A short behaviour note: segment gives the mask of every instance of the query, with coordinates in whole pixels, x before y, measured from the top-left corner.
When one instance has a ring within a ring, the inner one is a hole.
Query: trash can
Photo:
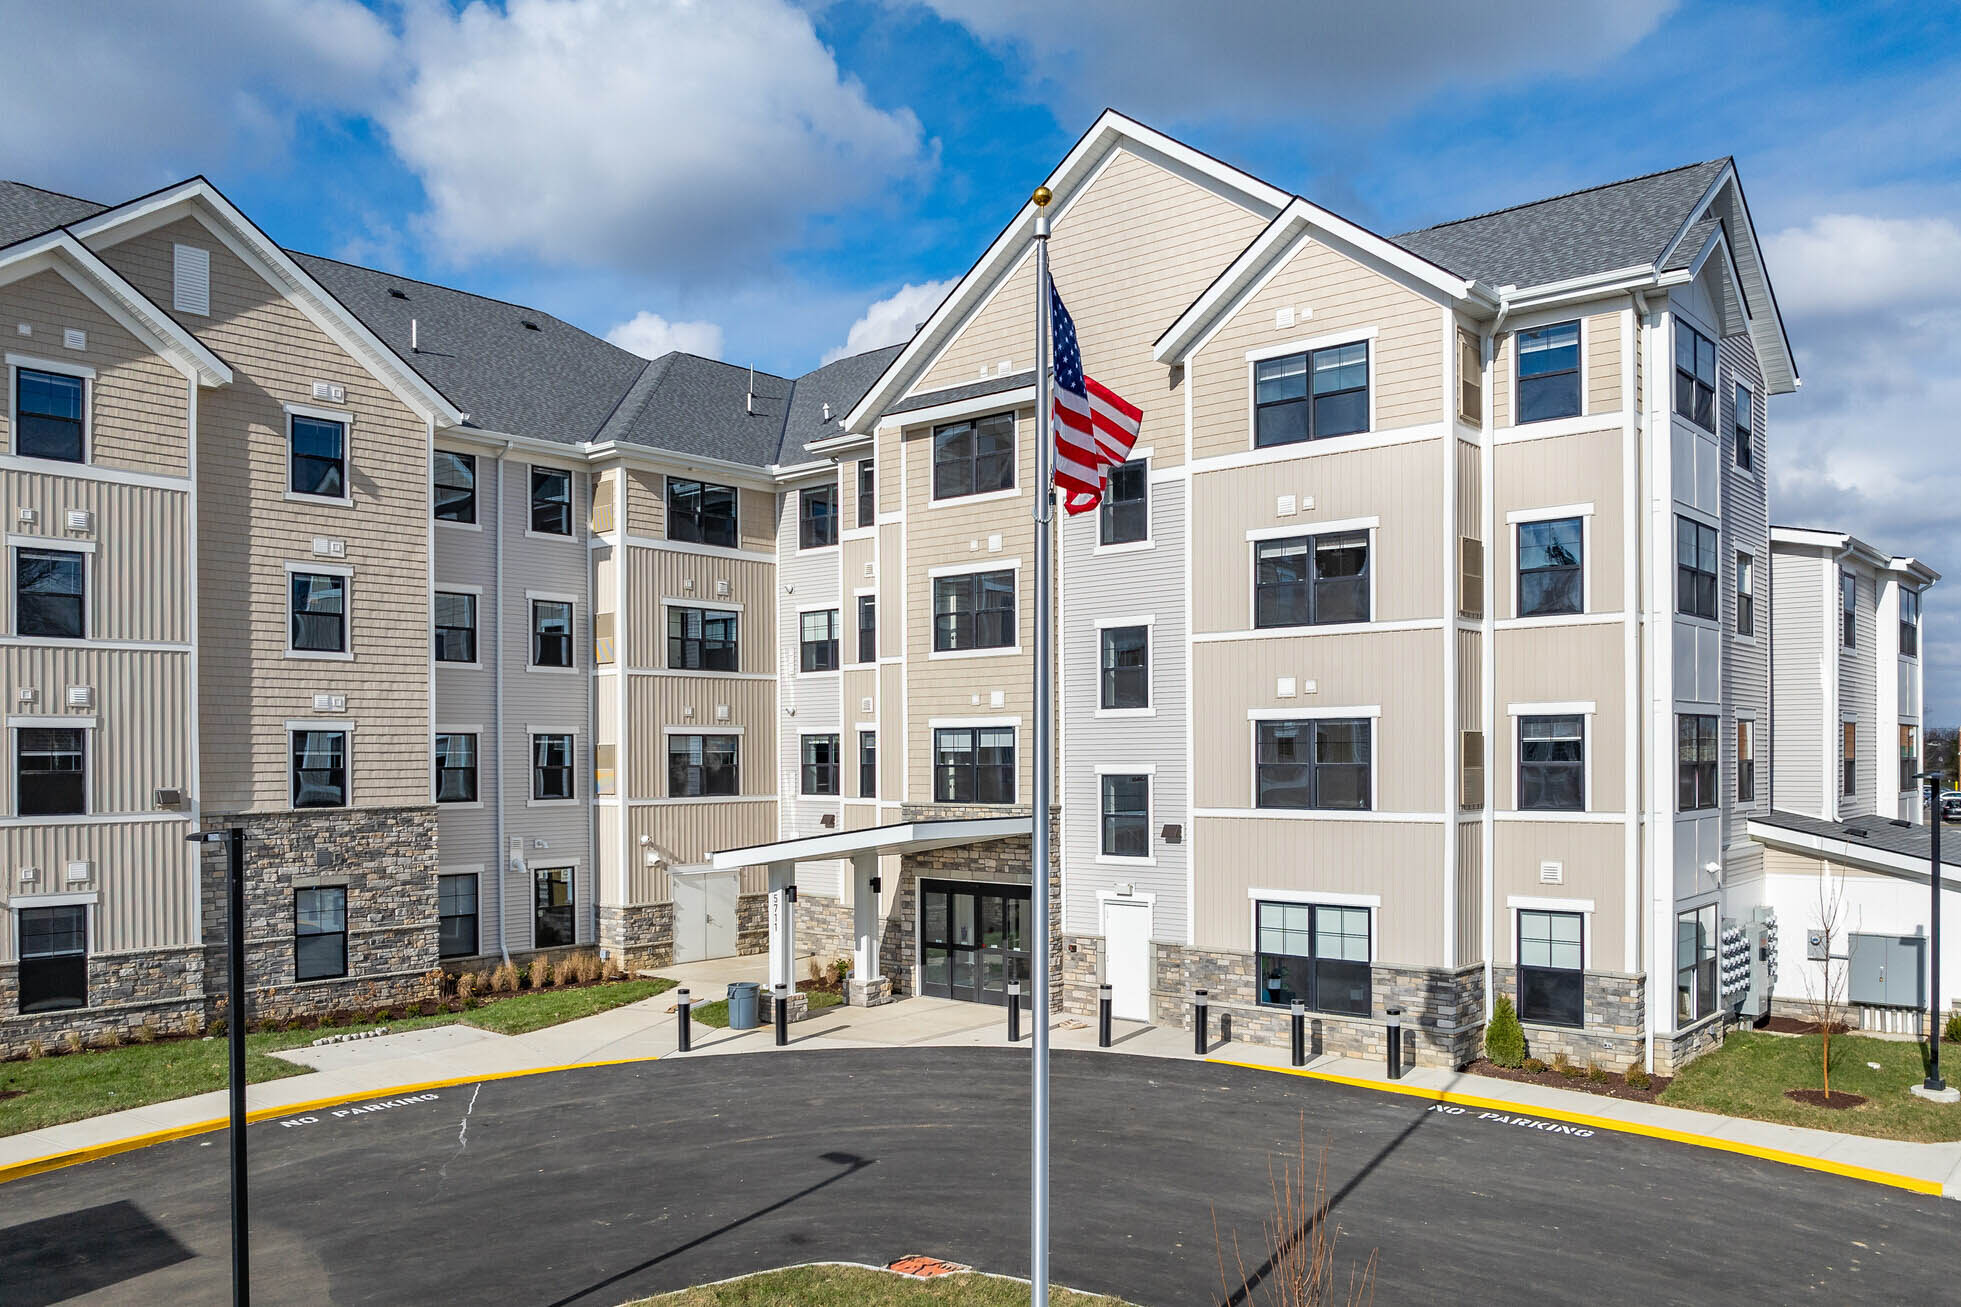
[[[757,1028],[759,1024],[759,984],[755,982],[733,982],[727,985],[727,1003],[728,1025],[731,1030],[748,1030]]]

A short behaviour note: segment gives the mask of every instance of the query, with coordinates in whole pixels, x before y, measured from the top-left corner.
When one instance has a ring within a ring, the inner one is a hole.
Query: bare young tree
[[[1344,1283],[1336,1268],[1335,1247],[1342,1230],[1332,1223],[1327,1185],[1329,1145],[1325,1140],[1316,1156],[1309,1153],[1303,1111],[1295,1155],[1275,1154],[1268,1159],[1274,1213],[1263,1223],[1267,1256],[1265,1263],[1248,1271],[1236,1231],[1230,1237],[1235,1260],[1230,1275],[1224,1261],[1225,1243],[1220,1234],[1214,1208],[1215,1243],[1225,1307],[1366,1307],[1373,1303],[1379,1252],[1372,1249],[1363,1264],[1350,1267]]]
[[[1815,928],[1823,937],[1822,978],[1814,978],[1808,968],[1803,972],[1809,1008],[1820,1032],[1823,1091],[1825,1099],[1831,1098],[1830,1071],[1831,1038],[1841,1024],[1846,1005],[1848,961],[1837,953],[1846,914],[1844,876],[1834,876],[1828,868],[1822,872],[1819,881]]]

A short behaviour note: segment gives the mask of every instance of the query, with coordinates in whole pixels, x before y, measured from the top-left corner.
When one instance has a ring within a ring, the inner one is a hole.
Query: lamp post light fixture
[[[237,1307],[249,1305],[249,1242],[247,1213],[245,1028],[246,1006],[244,950],[243,828],[233,827],[223,830],[200,831],[186,836],[188,842],[205,846],[224,846],[227,850],[227,946],[228,968],[227,1015],[231,1189],[233,1300]]]
[[[1931,886],[1929,941],[1930,1028],[1928,1073],[1921,1088],[1931,1095],[1945,1094],[1947,1087],[1940,1073],[1941,1017],[1942,1013],[1940,981],[1942,869],[1941,842],[1943,819],[1940,803],[1940,785],[1945,775],[1938,770],[1919,772],[1916,777],[1926,783],[1931,802],[1930,882]]]

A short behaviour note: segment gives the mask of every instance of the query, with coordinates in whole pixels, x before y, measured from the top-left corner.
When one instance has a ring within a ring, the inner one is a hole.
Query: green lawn
[[[728,1006],[726,998],[704,1003],[690,1004],[691,1021],[718,1029],[728,1028]],[[807,1009],[811,1014],[843,1003],[842,995],[832,991],[803,991],[807,1000]]]
[[[229,1047],[223,1037],[170,1041],[0,1064],[0,1093],[24,1091],[17,1096],[0,1098],[0,1136],[225,1088]],[[674,981],[653,977],[567,990],[544,990],[489,1000],[471,1011],[407,1017],[385,1023],[392,1032],[461,1023],[504,1034],[517,1034],[550,1026],[660,994],[673,987]],[[247,1079],[251,1084],[307,1073],[307,1068],[268,1055],[272,1052],[305,1046],[324,1036],[377,1028],[373,1023],[332,1028],[258,1033],[247,1035]]]
[[[1870,1101],[1849,1109],[1828,1109],[1791,1101],[1782,1095],[1787,1088],[1822,1088],[1819,1036],[1790,1037],[1747,1031],[1731,1034],[1723,1046],[1691,1063],[1659,1098],[1666,1105],[1849,1133],[1920,1142],[1961,1141],[1961,1105],[1945,1106],[1922,1101],[1908,1091],[1925,1077],[1924,1044],[1848,1035],[1832,1039],[1832,1089],[1862,1095]],[[1943,1070],[1961,1071],[1961,1045],[1942,1045]]]
[[[972,1274],[958,1274],[921,1281],[886,1272],[849,1267],[810,1266],[765,1273],[710,1287],[700,1287],[642,1300],[627,1307],[1010,1307],[1028,1304],[1031,1291],[1025,1282]],[[1060,1307],[1127,1307],[1120,1299],[1079,1294],[1059,1287],[1052,1290],[1050,1301]]]

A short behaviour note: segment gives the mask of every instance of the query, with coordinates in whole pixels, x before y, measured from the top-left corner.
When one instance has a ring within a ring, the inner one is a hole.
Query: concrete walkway
[[[314,1071],[248,1088],[248,1108],[254,1121],[289,1115],[322,1106],[577,1066],[674,1057],[777,1052],[771,1028],[740,1032],[695,1025],[692,1052],[677,1054],[674,999],[672,993],[525,1035],[505,1036],[458,1025],[416,1030],[280,1054]],[[1284,1075],[1303,1075],[1373,1088],[1457,1107],[1645,1135],[1776,1160],[1961,1199],[1961,1143],[1918,1144],[1791,1127],[1419,1066],[1394,1083],[1378,1063],[1327,1055],[1291,1069],[1285,1049],[1220,1042],[1206,1059]],[[890,1047],[1008,1047],[1005,1009],[915,996],[870,1009],[838,1007],[821,1010],[790,1028],[791,1050]],[[226,1095],[220,1091],[0,1138],[0,1181],[224,1126]],[[1117,1022],[1111,1053],[1197,1061],[1188,1031]],[[661,973],[684,981],[699,1003],[721,997],[729,980],[762,979],[760,958],[737,958],[666,969]],[[1060,1015],[1052,1023],[1051,1044],[1057,1049],[1096,1049],[1095,1023]],[[1029,1014],[1024,1014],[1022,1048],[1027,1048]]]

